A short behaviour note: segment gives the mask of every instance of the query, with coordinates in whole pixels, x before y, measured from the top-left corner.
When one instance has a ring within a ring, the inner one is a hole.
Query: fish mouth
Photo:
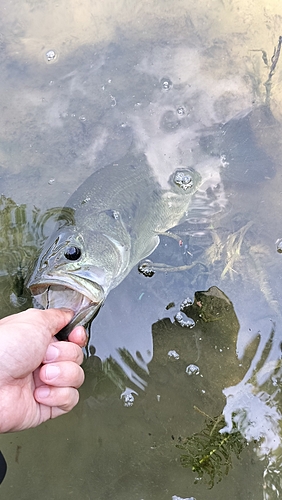
[[[74,327],[79,325],[86,326],[94,317],[98,312],[104,300],[104,292],[101,286],[88,280],[73,280],[58,278],[55,278],[29,283],[28,287],[34,298],[34,307],[46,309],[53,308],[65,308],[73,310],[74,315],[70,323],[57,333],[56,336],[59,340],[66,340]]]

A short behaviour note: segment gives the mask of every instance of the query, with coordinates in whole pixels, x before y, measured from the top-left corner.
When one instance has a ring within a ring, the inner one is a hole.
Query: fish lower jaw
[[[81,287],[72,287],[67,283],[60,281],[56,281],[52,282],[40,283],[30,285],[30,290],[35,300],[35,307],[41,306],[43,309],[56,308],[67,308],[73,310],[75,315],[79,314],[82,310],[91,309],[99,309],[104,297],[102,292],[98,297],[92,297],[88,290]]]
[[[30,285],[30,290],[34,297],[34,306],[45,309],[56,308],[66,308],[70,309],[75,313],[69,324],[64,327],[56,336],[60,340],[67,340],[68,336],[75,326],[81,325],[84,326],[90,322],[97,313],[103,302],[104,297],[101,296],[100,300],[92,300],[79,290],[70,287],[69,285],[55,282],[56,283],[43,283]]]

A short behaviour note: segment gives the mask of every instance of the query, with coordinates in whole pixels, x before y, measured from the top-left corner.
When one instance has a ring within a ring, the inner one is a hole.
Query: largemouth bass
[[[201,176],[194,169],[178,167],[167,180],[167,187],[161,186],[154,174],[145,156],[130,153],[118,163],[113,163],[93,173],[71,196],[61,214],[58,224],[44,246],[28,284],[30,290],[35,299],[35,305],[45,308],[58,307],[72,308],[75,314],[71,322],[57,335],[61,339],[66,339],[74,326],[79,324],[86,325],[94,317],[110,291],[118,285],[138,262],[152,253],[159,243],[159,233],[163,233],[178,223],[187,210],[191,198],[201,182]]]

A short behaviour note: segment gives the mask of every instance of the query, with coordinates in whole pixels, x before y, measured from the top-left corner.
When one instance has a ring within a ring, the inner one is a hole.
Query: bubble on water
[[[120,218],[120,214],[117,210],[113,210],[112,213],[112,217],[116,220]]]
[[[91,199],[90,197],[87,197],[83,199],[81,203],[83,205],[89,202]]]
[[[182,312],[178,312],[174,317],[175,321],[182,327],[193,328],[195,325],[195,321],[191,318],[188,317],[187,320]]]
[[[155,272],[153,269],[153,263],[149,260],[144,260],[138,267],[138,271],[146,277],[150,277],[154,276]]]
[[[115,107],[117,104],[116,98],[112,95],[110,95],[111,101],[111,107]]]
[[[45,55],[47,62],[53,62],[57,59],[57,55],[55,51],[54,50],[50,50],[48,51],[47,51]]]
[[[173,180],[174,184],[175,184],[179,187],[185,191],[192,188],[194,183],[191,174],[188,170],[184,169],[182,170],[178,170],[174,173]]]
[[[220,159],[222,167],[224,167],[224,168],[228,166],[229,166],[229,162],[228,162],[225,154],[221,154],[220,157]]]
[[[168,350],[168,357],[171,359],[179,360],[180,357],[178,353],[174,350],[170,350],[169,352]]]
[[[184,106],[179,106],[177,109],[177,114],[180,116],[184,116],[186,114],[186,110],[185,110]]]
[[[282,253],[282,238],[281,238],[277,240],[276,243],[276,248],[278,253]]]
[[[48,182],[49,185],[51,185],[55,182],[55,178],[51,178]]]
[[[172,498],[172,500],[197,500],[193,497],[185,497],[185,498],[177,496],[178,495],[173,495]]]
[[[163,90],[167,91],[171,89],[173,85],[171,80],[169,78],[165,77],[161,79],[160,83]]]
[[[194,364],[191,364],[187,366],[185,372],[186,370],[186,374],[190,376],[193,375],[199,375],[200,371],[199,367],[198,366]]]
[[[193,304],[193,300],[190,298],[188,297],[182,301],[180,305],[180,311],[182,311],[186,308],[192,305]]]
[[[124,404],[125,407],[129,407],[133,406],[134,401],[134,397],[131,393],[130,395],[127,395],[123,396],[123,400]]]
[[[123,405],[126,407],[132,407],[134,403],[135,398],[134,395],[138,395],[139,394],[135,391],[129,388],[126,388],[124,392],[121,394],[120,399],[124,400],[123,401]]]

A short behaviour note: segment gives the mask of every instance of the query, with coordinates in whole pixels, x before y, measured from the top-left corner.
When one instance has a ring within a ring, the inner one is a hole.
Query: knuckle
[[[83,369],[79,366],[78,365],[77,382],[75,385],[75,387],[79,387],[83,384],[85,377],[85,375]]]
[[[55,343],[56,348],[58,348],[60,352],[60,361],[72,361],[80,365],[83,359],[83,354],[81,348],[75,344],[71,342],[62,341],[60,342]]]
[[[68,345],[69,350],[70,348],[70,359],[79,364],[81,363],[81,356],[83,359],[83,356],[81,348],[77,345],[73,343],[69,342]]]
[[[75,406],[76,406],[79,400],[79,394],[77,390],[77,389],[70,387],[72,388],[65,388],[61,395],[61,404],[59,405],[61,409],[65,411],[69,411]]]
[[[68,385],[76,388],[81,386],[84,381],[84,373],[82,369],[78,364],[74,362],[71,362],[65,367],[64,380]]]

